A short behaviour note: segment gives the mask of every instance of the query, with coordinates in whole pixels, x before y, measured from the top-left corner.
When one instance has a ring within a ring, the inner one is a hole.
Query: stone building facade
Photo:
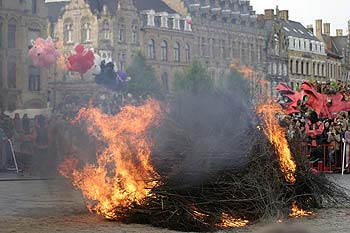
[[[48,70],[44,69],[39,69],[33,66],[28,56],[28,51],[31,44],[31,40],[35,39],[39,37],[47,38],[47,17],[48,15],[44,0],[32,0],[22,1],[2,0],[0,3],[0,108],[10,111],[17,109],[35,109],[47,107],[47,92]]]
[[[324,42],[326,46],[327,61],[326,70],[327,76],[331,80],[340,80],[346,82],[348,78],[349,63],[348,59],[349,51],[349,45],[348,36],[342,36],[342,30],[337,29],[337,35],[332,37],[330,33],[331,31],[331,23],[326,23],[322,24],[322,20],[320,19],[315,21],[316,29],[314,32],[313,27],[310,26],[310,28],[320,40]]]
[[[93,0],[74,0],[65,2],[48,3],[50,18],[51,35],[67,56],[77,43],[84,44],[86,48],[91,48],[104,59],[111,60],[115,62],[119,70],[125,70],[131,63],[134,52],[139,51],[144,55],[148,63],[154,66],[157,75],[163,86],[164,90],[169,90],[176,71],[180,70],[191,61],[192,56],[193,38],[192,29],[187,17],[178,13],[161,0],[144,1],[140,0],[108,0],[101,1]],[[86,77],[82,78],[78,75],[67,71],[63,72],[58,66],[55,77],[50,83],[50,87],[53,91],[54,102],[60,102],[70,94],[81,95],[93,94],[90,90],[99,88],[93,83],[93,77]]]
[[[278,83],[283,82],[287,83],[289,80],[289,71],[288,66],[289,62],[288,53],[288,41],[283,29],[283,21],[288,18],[288,11],[279,11],[277,7],[275,15],[273,10],[266,10],[264,15],[260,15],[258,19],[265,29],[267,33],[266,44],[266,49],[267,71],[266,80],[270,83],[271,89],[270,96],[277,96],[276,87]]]
[[[257,17],[253,8],[248,0],[183,0],[184,4],[187,8],[192,18],[193,24],[193,32],[195,36],[194,41],[194,51],[195,57],[203,61],[207,66],[213,78],[218,79],[228,72],[230,65],[234,63],[240,66],[248,66],[256,71],[257,75],[263,76],[266,69],[266,59],[265,52],[266,34],[262,27],[258,24]]]
[[[288,62],[287,71],[285,70],[286,66],[282,67],[282,73],[288,73],[288,80],[290,85],[295,89],[305,80],[309,80],[326,81],[331,79],[327,74],[327,59],[326,46],[324,42],[319,40],[311,31],[298,22],[290,20],[288,16],[288,11],[279,11],[278,8],[276,13],[272,8],[271,10],[265,10],[265,20],[271,20],[271,17],[276,17],[278,14],[280,18],[280,24],[284,38],[284,42],[288,52]],[[271,72],[275,74],[275,70],[272,66]]]
[[[156,12],[153,10],[146,10],[141,12],[141,23],[140,44],[142,53],[144,54],[148,61],[155,69],[157,77],[159,77],[164,91],[169,91],[172,85],[176,72],[183,70],[183,68],[191,62],[193,54],[193,47],[194,36],[192,30],[192,25],[189,23],[190,17],[183,17],[175,11],[169,14],[168,12]]]

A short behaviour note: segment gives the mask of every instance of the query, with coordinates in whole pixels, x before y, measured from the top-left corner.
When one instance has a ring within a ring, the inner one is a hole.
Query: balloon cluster
[[[32,41],[32,46],[33,46],[29,51],[29,55],[32,60],[34,66],[41,68],[49,68],[54,64],[55,64],[57,60],[60,55],[59,51],[56,49],[54,43],[51,38],[47,38],[46,40],[42,38],[38,38],[34,41]]]
[[[32,42],[33,47],[29,51],[29,56],[32,60],[33,65],[40,68],[49,68],[57,62],[61,62],[57,60],[65,60],[63,68],[73,72],[78,72],[79,74],[91,77],[95,76],[95,82],[106,87],[107,88],[113,90],[120,90],[126,87],[127,83],[130,79],[126,72],[119,71],[116,66],[112,61],[102,61],[100,56],[93,53],[93,51],[86,48],[81,44],[76,45],[73,52],[68,57],[64,58],[56,48],[54,43],[50,37],[46,39],[38,38]]]

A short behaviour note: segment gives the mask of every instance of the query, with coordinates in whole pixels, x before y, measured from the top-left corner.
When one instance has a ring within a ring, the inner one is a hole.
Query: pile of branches
[[[256,127],[259,122],[247,106],[242,106],[242,100],[220,95],[214,95],[206,97],[190,96],[175,97],[168,113],[164,118],[161,125],[154,130],[152,136],[155,142],[152,158],[155,166],[160,175],[159,186],[151,190],[151,195],[141,203],[128,210],[125,220],[129,222],[146,223],[156,226],[183,231],[213,231],[224,226],[223,217],[229,216],[235,219],[247,220],[251,223],[270,217],[282,218],[289,215],[293,202],[305,210],[311,210],[329,205],[335,205],[349,201],[348,197],[342,189],[321,175],[317,175],[313,173],[303,155],[296,150],[292,151],[297,167],[296,174],[296,182],[292,184],[288,183],[280,169],[278,158],[274,148],[269,142],[263,133]]]

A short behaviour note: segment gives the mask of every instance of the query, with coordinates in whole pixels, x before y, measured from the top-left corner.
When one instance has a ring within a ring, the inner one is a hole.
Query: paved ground
[[[49,233],[53,232],[72,233],[89,233],[104,232],[108,233],[131,232],[150,232],[154,233],[167,232],[173,232],[168,230],[155,228],[143,225],[125,225],[114,222],[108,221],[87,212],[82,198],[80,192],[73,190],[71,186],[62,179],[50,180],[40,180],[35,177],[24,177],[11,174],[0,174],[0,233]],[[350,233],[350,209],[329,209],[320,211],[315,217],[298,220],[289,220],[289,223],[295,224],[298,223],[316,233],[329,233],[333,232],[346,233]],[[260,228],[267,224],[260,224],[246,228],[237,230],[229,230],[229,232],[258,232]],[[338,183],[350,189],[350,176],[331,176],[336,178]]]

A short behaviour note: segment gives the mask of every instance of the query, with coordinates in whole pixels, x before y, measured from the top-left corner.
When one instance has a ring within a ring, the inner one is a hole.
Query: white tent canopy
[[[22,118],[24,114],[27,114],[29,118],[33,118],[37,115],[44,115],[46,117],[50,117],[51,115],[51,109],[47,108],[43,109],[19,109],[12,112],[5,111],[5,114],[10,117],[13,118],[17,112],[20,116]]]

